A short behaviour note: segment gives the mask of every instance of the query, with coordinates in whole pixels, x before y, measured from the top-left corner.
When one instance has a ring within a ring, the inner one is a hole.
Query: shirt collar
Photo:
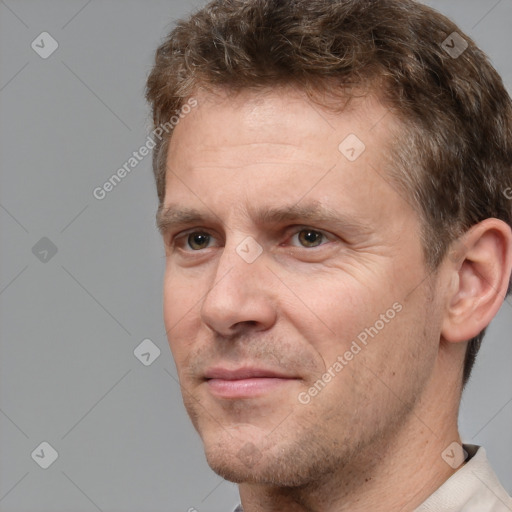
[[[423,504],[416,508],[414,512],[512,512],[512,500],[499,481],[489,462],[484,448],[476,445],[464,444],[463,448],[469,454],[469,460],[463,465],[430,496]]]

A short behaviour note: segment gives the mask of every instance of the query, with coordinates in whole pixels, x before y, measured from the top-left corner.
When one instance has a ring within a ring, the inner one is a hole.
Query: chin
[[[295,488],[304,486],[318,480],[329,465],[329,472],[333,469],[331,465],[334,461],[322,456],[313,456],[295,445],[274,445],[263,448],[250,442],[241,442],[232,441],[229,446],[217,444],[210,446],[205,442],[205,453],[208,464],[213,471],[224,479],[237,484],[245,483]]]

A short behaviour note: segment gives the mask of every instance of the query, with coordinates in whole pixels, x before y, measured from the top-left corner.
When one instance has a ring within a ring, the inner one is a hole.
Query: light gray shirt
[[[468,460],[423,503],[413,512],[512,512],[512,499],[502,486],[489,463],[484,448],[476,445],[464,444],[464,449],[468,454]],[[233,512],[243,512],[241,504]]]
[[[421,505],[414,512],[512,512],[512,499],[502,486],[489,463],[484,447],[466,444],[462,446],[471,458],[462,466]]]

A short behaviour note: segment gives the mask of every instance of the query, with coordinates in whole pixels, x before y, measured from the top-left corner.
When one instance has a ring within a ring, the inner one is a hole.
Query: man
[[[159,140],[154,150],[154,168],[160,205],[156,217],[165,242],[164,319],[187,410],[203,442],[209,466],[226,479],[239,484],[243,512],[308,511],[509,511],[512,501],[489,466],[483,447],[462,444],[456,423],[460,399],[487,325],[498,311],[509,291],[512,262],[512,206],[506,190],[512,183],[512,103],[498,75],[474,43],[444,16],[412,0],[216,0],[177,25],[157,52],[147,91]]]

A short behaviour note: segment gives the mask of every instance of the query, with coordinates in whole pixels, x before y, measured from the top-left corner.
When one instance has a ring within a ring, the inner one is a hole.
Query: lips
[[[231,370],[223,368],[213,368],[205,371],[205,378],[208,379],[237,380],[257,378],[279,378],[283,379],[294,378],[283,373],[266,369],[252,368],[239,368]]]
[[[288,384],[299,379],[298,377],[287,375],[281,372],[268,369],[246,367],[246,368],[229,369],[223,368],[214,368],[210,369],[205,372],[205,378],[209,391],[218,398],[233,399],[251,398],[264,395],[277,390],[281,386]]]

